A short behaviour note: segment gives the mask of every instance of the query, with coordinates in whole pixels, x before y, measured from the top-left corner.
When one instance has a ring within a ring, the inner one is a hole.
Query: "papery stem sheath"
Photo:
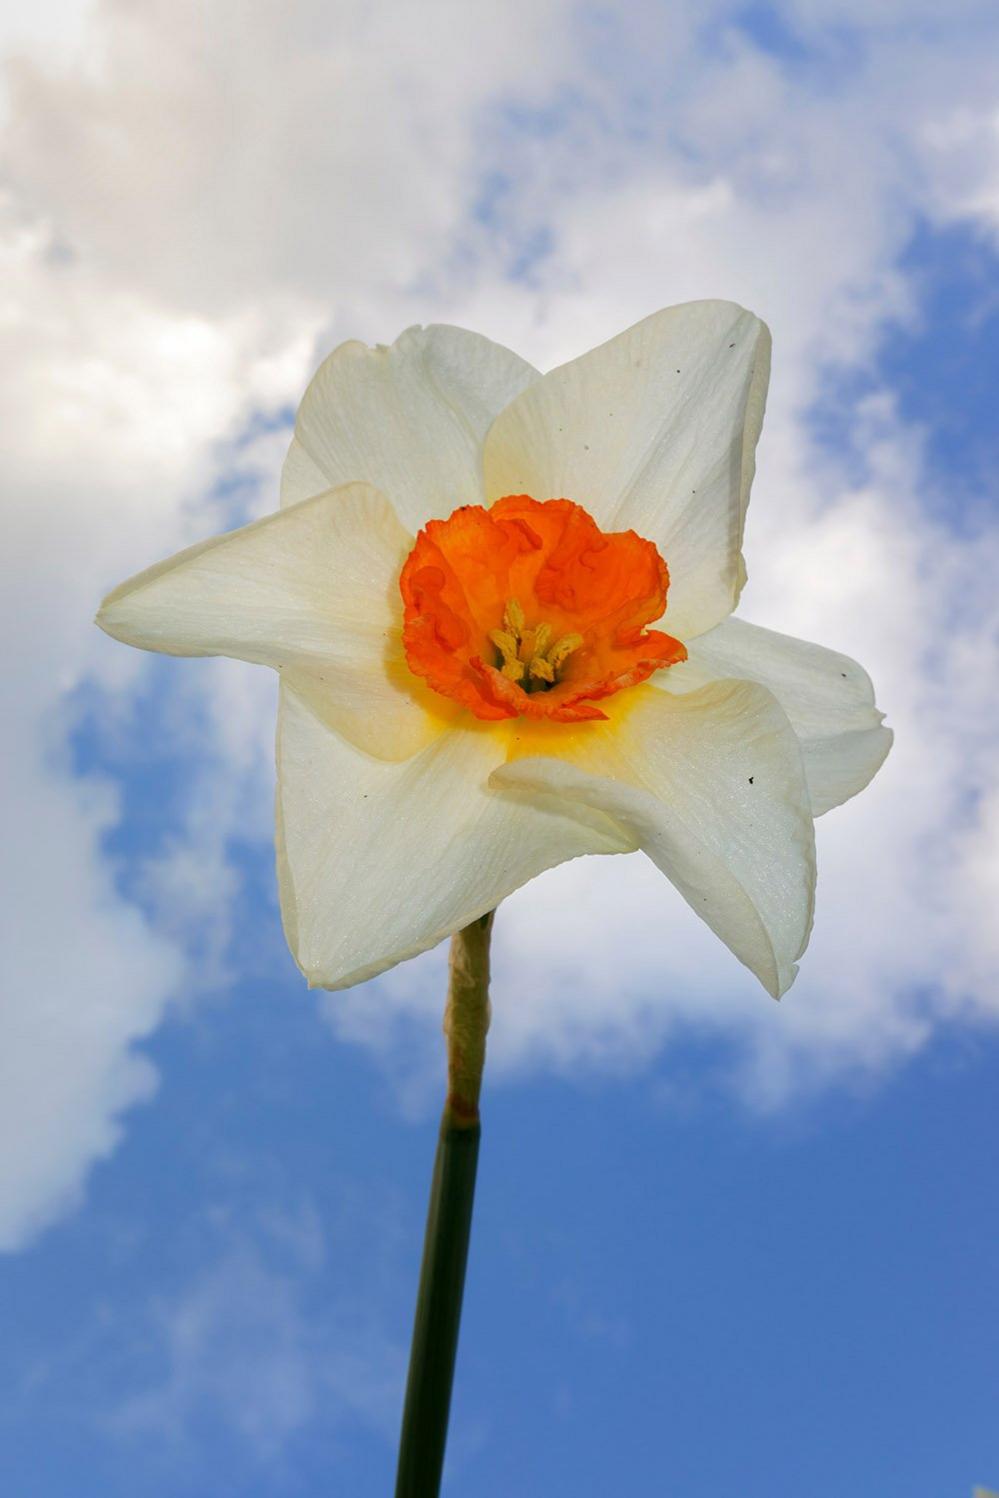
[[[478,1106],[489,1016],[489,944],[493,916],[489,914],[452,937],[449,991],[444,1023],[448,1044],[448,1094],[441,1122],[430,1196],[401,1435],[396,1498],[437,1498],[444,1458],[473,1207],[480,1134]]]

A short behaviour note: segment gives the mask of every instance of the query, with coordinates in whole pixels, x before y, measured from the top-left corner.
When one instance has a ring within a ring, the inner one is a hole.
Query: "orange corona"
[[[419,534],[399,577],[404,606],[404,645],[409,668],[437,692],[460,703],[481,720],[500,720],[522,716],[568,724],[607,717],[595,703],[687,657],[684,645],[666,633],[647,629],[666,609],[668,570],[655,545],[631,531],[603,533],[585,509],[567,499],[535,500],[527,496],[509,496],[486,508],[475,504],[458,508],[448,519],[431,521]]]

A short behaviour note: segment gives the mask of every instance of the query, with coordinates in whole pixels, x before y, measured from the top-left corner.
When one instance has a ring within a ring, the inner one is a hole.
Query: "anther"
[[[529,674],[531,678],[542,680],[548,683],[553,683],[555,679],[554,669],[549,661],[540,655],[536,655],[529,663]]]
[[[525,623],[525,617],[521,606],[516,598],[512,598],[506,602],[503,618],[504,628],[518,637],[523,630]]]
[[[569,656],[583,644],[582,634],[572,633],[562,637],[548,652],[548,659],[556,673]]]
[[[502,674],[515,681],[522,680],[526,668],[518,655],[519,641],[516,634],[501,630],[495,629],[489,632],[489,639],[496,647],[502,658]]]

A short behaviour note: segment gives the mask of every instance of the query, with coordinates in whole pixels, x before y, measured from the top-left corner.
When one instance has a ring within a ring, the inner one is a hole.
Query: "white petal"
[[[573,734],[562,759],[539,757],[515,760],[494,772],[492,784],[562,795],[569,801],[606,812],[631,834],[704,920],[776,998],[792,983],[811,928],[815,874],[813,827],[797,739],[777,701],[763,688],[747,682],[726,682],[676,697],[647,686],[611,726]]]
[[[524,492],[539,500],[561,496],[582,504],[604,529],[633,529],[656,544],[669,567],[671,583],[664,627],[684,640],[713,627],[733,610],[746,575],[741,556],[742,533],[769,376],[770,337],[764,323],[732,302],[702,301],[666,309],[538,381],[501,413],[487,437],[484,458],[487,498]]]
[[[497,413],[538,376],[536,371],[512,352],[479,335],[455,327],[435,326],[407,330],[391,347],[370,348],[358,342],[343,343],[321,365],[303,397],[282,479],[282,504],[290,503],[329,486],[362,479],[383,490],[414,533],[430,518],[445,518],[460,505],[483,501],[481,452],[484,436]]]
[[[883,714],[876,709],[872,681],[857,662],[835,651],[732,618],[690,644],[688,662],[659,674],[655,683],[671,690],[695,688],[713,679],[736,678],[759,682],[771,690],[783,707],[801,743],[813,815],[820,815],[863,790],[883,763],[892,742],[892,731],[882,726]]]
[[[338,487],[344,480],[331,481],[309,455],[297,437],[293,436],[282,469],[280,483],[280,507],[285,508],[321,493],[331,486]]]
[[[441,730],[443,712],[428,709],[428,693],[407,670],[401,644],[402,608],[397,576],[413,543],[384,496],[366,484],[355,484],[324,494],[235,531],[199,544],[127,581],[108,596],[98,615],[98,623],[111,635],[133,645],[177,655],[225,655],[277,667],[293,667],[314,672],[325,696],[328,721],[373,753],[396,759],[413,753]]]
[[[487,788],[488,777],[504,753],[504,739],[488,731],[453,729],[405,764],[390,764],[364,755],[325,728],[294,680],[283,677],[278,736],[278,872],[282,913],[289,946],[312,986],[345,989],[431,947],[497,905],[501,899],[545,869],[584,853],[632,851],[637,845],[600,811],[565,808],[547,796],[505,795]]]

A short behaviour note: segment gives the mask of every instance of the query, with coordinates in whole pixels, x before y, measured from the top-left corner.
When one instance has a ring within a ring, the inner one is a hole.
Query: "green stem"
[[[396,1498],[437,1498],[444,1458],[471,1224],[480,1136],[478,1105],[488,1023],[489,944],[493,914],[489,914],[452,938],[449,991],[444,1026],[448,1041],[449,1091],[442,1118],[431,1188],[400,1442]]]
[[[437,1498],[444,1458],[471,1220],[480,1132],[480,1128],[451,1125],[444,1117],[439,1138],[429,1208],[400,1445],[396,1498]]]

